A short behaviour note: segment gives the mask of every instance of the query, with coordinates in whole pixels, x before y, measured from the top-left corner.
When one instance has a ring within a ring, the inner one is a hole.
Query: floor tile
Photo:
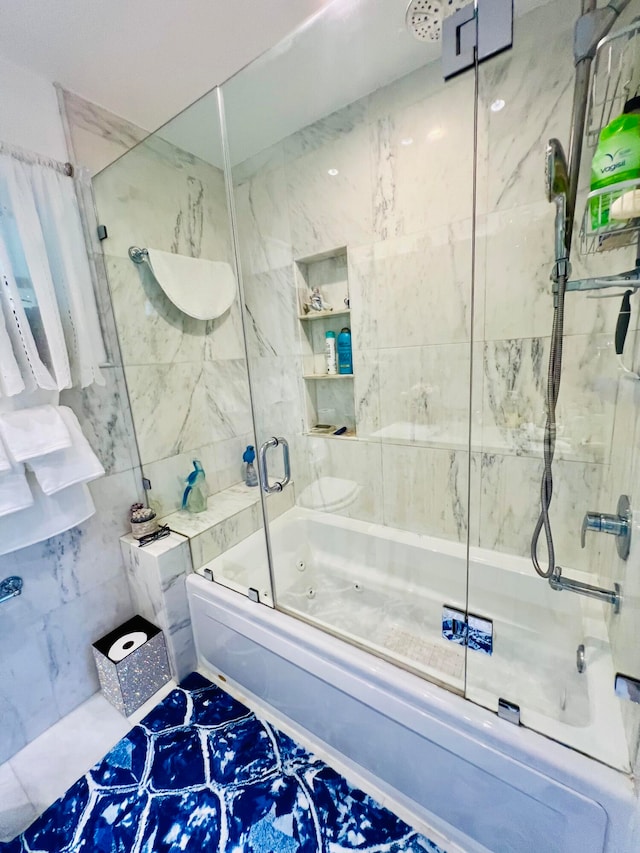
[[[28,796],[15,774],[9,761],[0,766],[0,842],[9,841],[25,829],[36,817],[37,813]]]

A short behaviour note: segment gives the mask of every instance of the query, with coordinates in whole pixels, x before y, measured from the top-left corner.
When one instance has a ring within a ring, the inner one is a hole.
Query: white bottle
[[[332,331],[327,331],[325,336],[326,342],[326,352],[327,374],[332,375],[337,374],[336,333]]]

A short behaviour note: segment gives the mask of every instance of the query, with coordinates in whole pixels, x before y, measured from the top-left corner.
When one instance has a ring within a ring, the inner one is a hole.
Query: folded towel
[[[0,433],[6,447],[14,461],[20,462],[71,446],[69,431],[55,406],[45,405],[18,410],[0,415]]]
[[[11,470],[12,466],[9,456],[5,449],[4,444],[0,438],[0,474]]]
[[[32,474],[28,472],[27,477],[34,499],[34,504],[17,515],[8,515],[0,518],[0,555],[9,553],[55,536],[81,523],[96,512],[88,487],[83,484],[72,486],[48,497],[43,494]]]
[[[45,495],[53,495],[61,490],[78,483],[88,482],[104,475],[105,471],[82,432],[80,425],[73,411],[67,407],[61,406],[57,410],[70,436],[71,446],[48,454],[30,459],[27,464],[35,475],[41,488]]]
[[[154,249],[148,249],[149,261],[154,277],[166,295],[181,311],[190,316],[200,320],[212,319],[222,316],[233,304],[236,293],[236,281],[233,269],[229,263],[224,261],[213,261],[185,256]]]
[[[33,495],[27,481],[24,466],[20,463],[10,465],[9,471],[0,473],[0,517],[14,513],[32,506],[34,502]],[[15,519],[11,519],[11,523],[16,524]]]

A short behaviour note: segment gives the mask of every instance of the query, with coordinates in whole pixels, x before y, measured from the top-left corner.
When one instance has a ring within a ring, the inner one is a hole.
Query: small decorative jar
[[[132,535],[135,539],[140,539],[155,532],[158,528],[158,524],[155,511],[140,504],[135,504],[131,506],[130,515],[130,519]]]

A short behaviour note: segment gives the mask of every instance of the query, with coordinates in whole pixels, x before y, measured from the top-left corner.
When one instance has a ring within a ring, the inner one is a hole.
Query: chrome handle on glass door
[[[286,438],[274,436],[266,441],[260,446],[258,454],[258,464],[260,483],[262,488],[265,493],[281,492],[291,479],[289,446]],[[282,480],[277,481],[272,485],[269,484],[268,468],[267,463],[267,450],[282,446],[283,456],[284,476]]]

